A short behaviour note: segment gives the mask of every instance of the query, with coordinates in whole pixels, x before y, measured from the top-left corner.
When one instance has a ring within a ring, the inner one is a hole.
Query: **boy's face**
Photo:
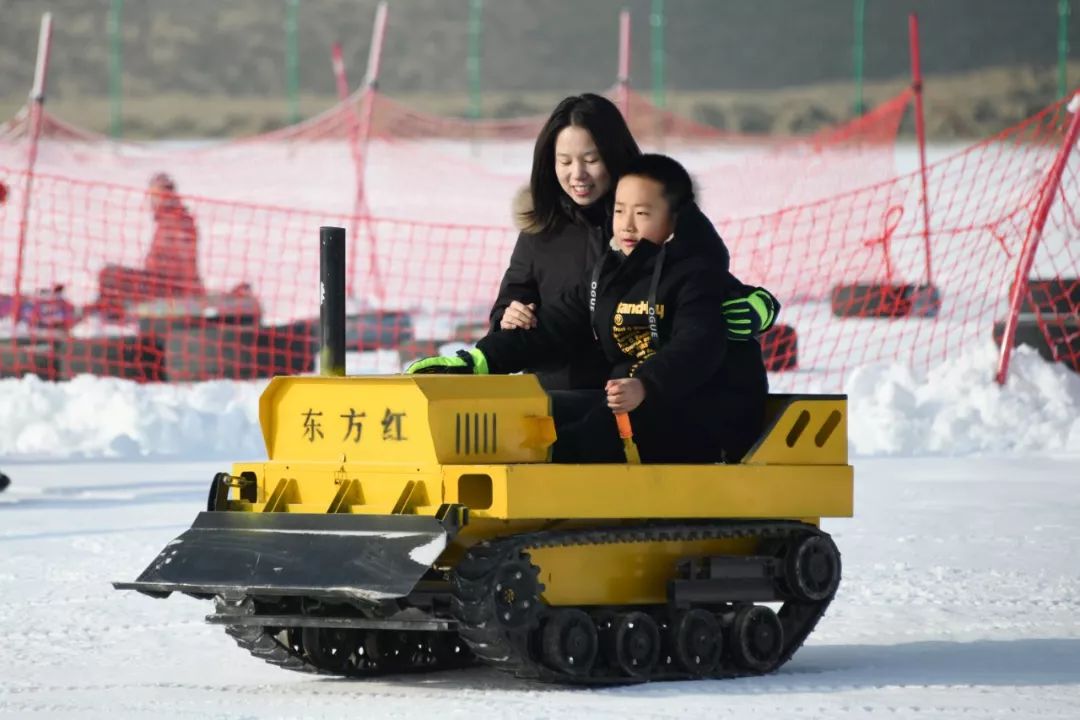
[[[620,249],[624,254],[628,254],[643,240],[657,244],[663,244],[673,232],[674,226],[673,218],[668,203],[663,194],[663,186],[657,181],[647,178],[632,175],[621,178],[616,188],[613,223],[614,235]]]

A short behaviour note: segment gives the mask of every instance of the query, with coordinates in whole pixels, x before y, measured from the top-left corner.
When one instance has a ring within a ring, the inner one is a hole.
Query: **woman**
[[[514,218],[520,233],[490,315],[490,331],[536,328],[538,308],[574,288],[604,252],[612,235],[613,189],[628,165],[642,154],[618,108],[603,96],[588,93],[569,97],[559,103],[539,133],[535,145],[529,187],[515,199]],[[547,390],[600,388],[608,377],[608,366],[597,346],[564,364],[541,364],[531,368]],[[731,336],[752,336],[769,329],[780,305],[763,289],[745,287],[740,299],[729,300],[723,307]],[[725,269],[728,253],[720,241]]]

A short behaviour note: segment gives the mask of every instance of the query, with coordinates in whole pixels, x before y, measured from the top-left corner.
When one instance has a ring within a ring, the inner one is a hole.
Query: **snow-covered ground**
[[[1080,700],[1080,581],[1080,470],[1077,456],[1007,457],[856,459],[856,518],[825,522],[844,555],[845,577],[835,602],[805,647],[777,675],[731,681],[683,682],[616,689],[574,690],[533,685],[484,669],[363,681],[315,679],[262,664],[235,646],[220,628],[201,623],[210,604],[176,596],[164,601],[111,590],[109,580],[132,579],[166,542],[185,530],[204,501],[207,482],[221,463],[107,462],[45,462],[8,466],[15,483],[0,499],[0,716],[102,718],[439,717],[462,718],[768,718],[802,720],[845,718],[1075,718]]]

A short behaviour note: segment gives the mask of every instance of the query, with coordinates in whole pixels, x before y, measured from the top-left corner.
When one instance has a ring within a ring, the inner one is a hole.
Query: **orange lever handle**
[[[633,434],[630,419],[627,413],[616,413],[615,415],[619,436],[623,440],[632,438]]]

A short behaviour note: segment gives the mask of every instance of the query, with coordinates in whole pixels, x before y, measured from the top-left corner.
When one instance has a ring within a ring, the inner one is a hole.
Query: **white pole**
[[[14,295],[15,299],[12,305],[12,319],[13,327],[17,324],[20,312],[23,268],[32,192],[34,170],[38,151],[38,144],[42,126],[47,74],[51,45],[52,22],[51,13],[46,12],[42,17],[33,85],[30,96],[28,150],[18,237]]]

